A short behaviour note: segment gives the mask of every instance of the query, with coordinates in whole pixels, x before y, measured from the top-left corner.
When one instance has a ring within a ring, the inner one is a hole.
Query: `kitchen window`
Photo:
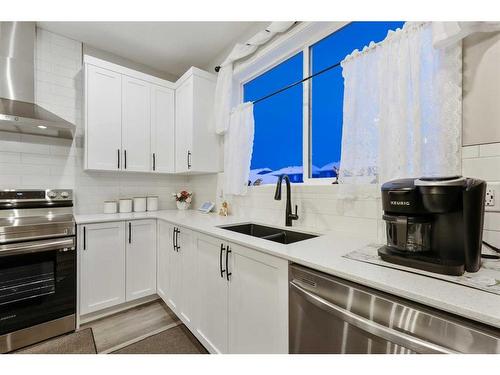
[[[303,145],[302,128],[303,121],[302,106],[302,84],[293,87],[256,104],[254,108],[255,132],[250,175],[249,180],[252,185],[275,183],[279,175],[285,173],[290,177],[293,182],[303,182],[302,164],[303,154],[302,149]],[[300,52],[254,79],[244,85],[244,101],[254,101],[302,79],[303,71],[303,54]]]
[[[343,85],[342,68],[337,66],[306,81],[255,104],[254,110],[255,126],[255,135],[249,183],[254,185],[275,183],[278,175],[288,173],[293,183],[321,181],[330,182],[335,178],[341,155],[343,108]],[[379,42],[385,38],[389,30],[394,30],[403,26],[404,22],[352,22],[327,36],[303,46],[301,52],[297,53],[270,69],[243,84],[243,101],[256,100],[338,63],[354,50],[363,48],[372,41]]]

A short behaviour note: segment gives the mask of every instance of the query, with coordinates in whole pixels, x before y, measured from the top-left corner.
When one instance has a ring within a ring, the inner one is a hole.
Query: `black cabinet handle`
[[[229,272],[229,262],[228,264],[229,253],[233,252],[230,249],[229,244],[226,249],[226,278],[228,282],[231,279],[229,278],[232,274],[233,273]]]
[[[86,228],[84,225],[83,230],[83,250],[86,250]]]
[[[120,149],[117,149],[117,169],[120,169]]]
[[[124,169],[127,169],[127,152],[128,151],[124,150]]]
[[[191,167],[191,153],[188,149],[187,156],[187,166],[189,170]]]
[[[176,242],[177,252],[182,248],[179,245],[178,240],[178,236],[180,233],[180,231],[178,227],[176,230]]]
[[[153,153],[153,171],[155,171],[156,167],[156,160],[155,153]]]
[[[131,222],[128,223],[129,229],[129,236],[128,241],[130,245],[131,243],[131,234],[132,230],[131,226]]]
[[[173,250],[176,251],[175,236],[176,232],[176,228],[174,228],[173,231],[172,240]]]
[[[220,265],[220,274],[221,278],[224,278],[224,273],[226,272],[222,267],[222,263],[223,251],[225,251],[226,250],[221,242],[220,251],[220,255],[219,259]]]

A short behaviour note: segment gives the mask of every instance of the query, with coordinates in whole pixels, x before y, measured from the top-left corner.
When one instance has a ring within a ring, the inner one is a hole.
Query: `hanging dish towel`
[[[225,195],[245,195],[247,191],[254,137],[254,126],[253,103],[248,102],[239,105],[234,108],[230,116],[229,128],[226,132],[224,140],[224,191]]]

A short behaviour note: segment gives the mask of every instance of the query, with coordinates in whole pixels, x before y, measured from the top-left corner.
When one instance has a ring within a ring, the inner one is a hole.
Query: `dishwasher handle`
[[[423,340],[387,327],[362,317],[340,307],[310,292],[299,285],[300,281],[294,280],[289,284],[309,302],[327,312],[360,329],[373,335],[420,353],[431,354],[456,354],[458,352]]]

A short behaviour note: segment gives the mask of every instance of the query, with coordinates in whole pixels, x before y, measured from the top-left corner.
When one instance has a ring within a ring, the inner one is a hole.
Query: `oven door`
[[[0,336],[15,331],[70,315],[76,313],[76,260],[75,237],[64,237],[52,239],[15,243],[0,245]]]

